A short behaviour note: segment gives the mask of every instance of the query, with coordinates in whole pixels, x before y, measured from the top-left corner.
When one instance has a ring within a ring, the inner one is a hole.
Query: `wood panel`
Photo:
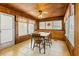
[[[52,35],[52,39],[57,40],[64,40],[64,31],[60,30],[48,30],[44,29],[46,30],[42,29],[40,29],[36,31],[43,32],[50,32]]]
[[[31,39],[31,36],[30,35],[26,35],[24,36],[20,36],[16,37],[16,44],[19,43],[20,43],[27,40]]]
[[[63,20],[64,16],[60,16],[56,17],[51,17],[45,18],[38,20],[39,22],[43,21],[47,21],[58,20]]]
[[[75,46],[74,55],[79,56],[79,4],[76,4],[75,7],[76,11],[75,9]]]

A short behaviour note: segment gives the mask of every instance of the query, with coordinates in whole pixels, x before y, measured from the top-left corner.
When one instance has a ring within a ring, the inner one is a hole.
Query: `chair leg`
[[[49,47],[51,47],[50,42],[49,40],[48,44],[49,42]]]
[[[33,49],[34,51],[35,43],[34,41]]]
[[[40,43],[39,46],[39,52],[41,53]]]
[[[52,45],[52,40],[50,40],[50,44]]]

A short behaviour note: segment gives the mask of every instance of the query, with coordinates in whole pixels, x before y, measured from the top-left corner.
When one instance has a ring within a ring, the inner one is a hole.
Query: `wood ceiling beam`
[[[56,17],[52,17],[40,19],[39,22],[42,21],[46,21],[57,20],[63,20],[64,18],[64,16],[58,16]]]

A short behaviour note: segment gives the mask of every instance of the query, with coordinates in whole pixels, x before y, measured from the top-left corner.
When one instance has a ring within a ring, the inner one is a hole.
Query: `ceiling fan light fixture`
[[[42,10],[39,10],[40,16],[42,14]]]
[[[39,15],[38,18],[41,19],[44,17],[41,15]]]

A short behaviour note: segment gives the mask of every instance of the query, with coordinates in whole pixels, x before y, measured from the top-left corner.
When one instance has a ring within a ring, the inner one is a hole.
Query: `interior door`
[[[0,47],[3,48],[10,46],[15,44],[15,17],[13,15],[2,13],[0,13]]]

